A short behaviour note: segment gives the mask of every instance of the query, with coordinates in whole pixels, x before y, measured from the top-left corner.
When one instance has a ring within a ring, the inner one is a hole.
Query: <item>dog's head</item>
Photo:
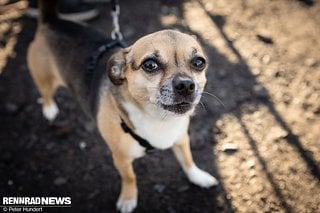
[[[150,114],[161,116],[169,114],[177,115],[190,114],[199,102],[206,82],[206,78],[205,74],[207,67],[207,59],[205,53],[196,39],[189,35],[179,32],[171,30],[164,30],[143,37],[137,41],[131,46],[116,53],[109,59],[108,66],[108,71],[109,77],[114,84],[120,86],[124,92],[127,100],[133,102],[140,108]]]

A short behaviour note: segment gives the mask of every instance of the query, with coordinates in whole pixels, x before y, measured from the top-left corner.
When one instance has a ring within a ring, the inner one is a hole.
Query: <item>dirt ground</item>
[[[129,44],[141,36],[165,28],[173,28],[196,35],[205,47],[211,62],[206,91],[218,96],[203,95],[203,106],[199,106],[190,126],[191,142],[194,157],[199,166],[213,174],[219,179],[220,185],[209,190],[201,189],[189,183],[169,150],[157,152],[136,161],[134,166],[138,177],[139,201],[137,212],[320,212],[320,140],[320,2],[309,0],[240,0],[201,0],[179,1],[168,0],[140,1],[121,0],[121,28]],[[0,196],[71,196],[73,206],[67,209],[49,208],[43,212],[115,212],[115,204],[120,188],[119,177],[112,164],[110,152],[68,91],[60,89],[55,97],[61,110],[56,121],[50,124],[42,117],[41,108],[37,101],[39,95],[30,77],[26,63],[26,50],[34,34],[36,21],[23,16],[26,1],[6,5],[4,0],[0,0],[0,68],[3,72],[0,76]],[[109,3],[99,3],[100,17],[88,23],[107,35],[110,31]]]

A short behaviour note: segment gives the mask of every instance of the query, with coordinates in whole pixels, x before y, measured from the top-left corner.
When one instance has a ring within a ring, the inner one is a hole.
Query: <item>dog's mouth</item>
[[[192,109],[193,105],[192,103],[186,102],[179,102],[181,103],[177,103],[170,105],[161,104],[163,109],[173,112],[177,114],[183,114],[187,112],[191,109]]]

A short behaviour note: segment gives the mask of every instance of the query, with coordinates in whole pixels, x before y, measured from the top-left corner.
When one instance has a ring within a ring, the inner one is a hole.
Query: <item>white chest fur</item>
[[[130,119],[135,128],[134,132],[151,143],[150,144],[156,148],[161,149],[165,149],[171,147],[175,142],[183,137],[187,130],[187,126],[189,117],[188,115],[184,116],[170,116],[170,118],[161,119],[161,116],[157,117],[153,117],[143,112],[137,107],[130,103],[124,103],[124,107],[128,113]]]

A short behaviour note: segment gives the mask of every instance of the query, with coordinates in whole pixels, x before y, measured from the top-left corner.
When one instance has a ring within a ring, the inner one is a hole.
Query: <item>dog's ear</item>
[[[112,55],[108,61],[107,65],[107,69],[108,75],[113,84],[117,85],[121,85],[125,79],[125,67],[126,63],[125,52],[123,49],[120,49]]]

